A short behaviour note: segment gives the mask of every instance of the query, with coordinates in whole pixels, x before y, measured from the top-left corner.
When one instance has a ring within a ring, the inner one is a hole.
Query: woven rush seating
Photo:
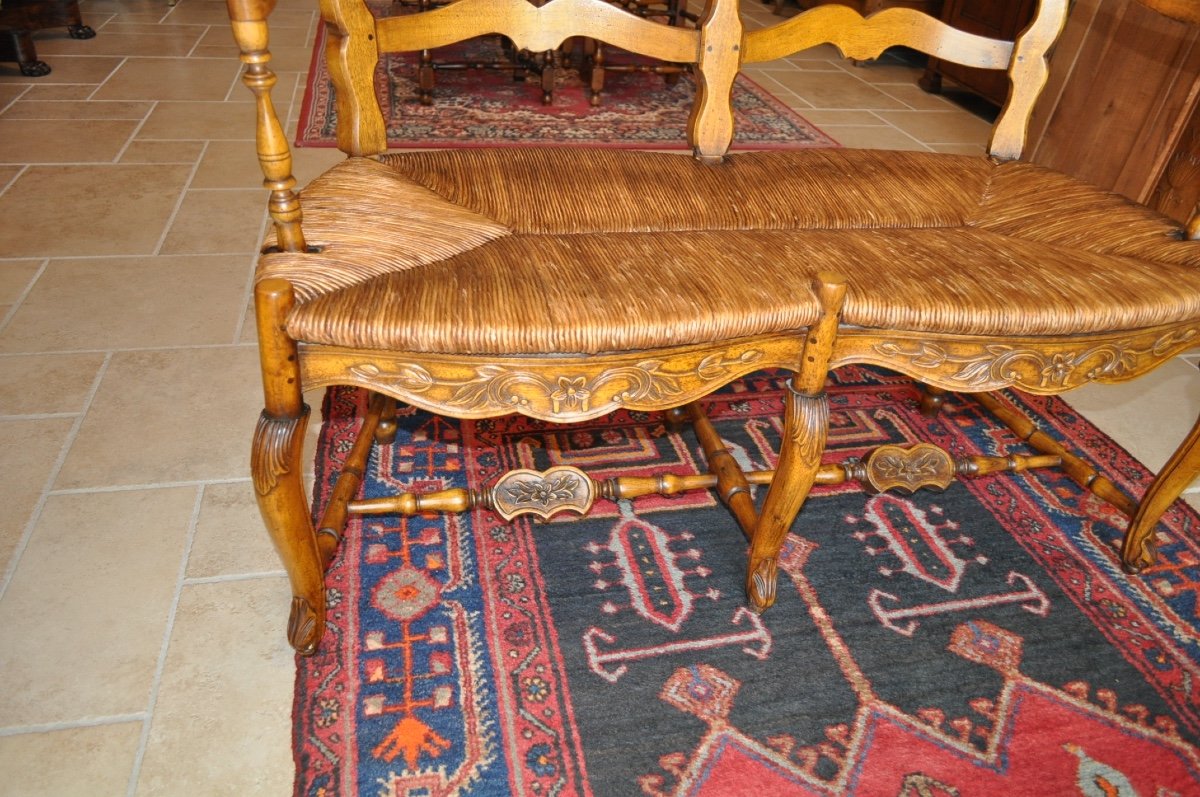
[[[1200,341],[1200,221],[1182,225],[1135,203],[1019,159],[1030,111],[1047,74],[1046,55],[1066,18],[1067,0],[1042,0],[1038,15],[1015,44],[966,34],[911,8],[894,8],[865,17],[843,6],[822,6],[760,31],[742,30],[735,0],[712,0],[694,30],[649,22],[600,0],[462,0],[428,12],[375,21],[360,0],[321,0],[330,31],[329,66],[339,94],[339,147],[350,156],[297,193],[286,138],[271,104],[266,25],[270,0],[227,0],[249,85],[258,102],[258,148],[274,222],[256,275],[256,310],[265,404],[252,444],[252,474],[260,508],[294,590],[288,636],[297,651],[311,654],[322,640],[325,614],[324,572],[351,514],[492,511],[507,519],[588,511],[594,501],[715,488],[749,541],[746,581],[750,606],[763,611],[775,601],[776,557],[812,486],[858,479],[873,489],[945,488],[954,478],[1053,465],[1131,518],[1120,556],[1130,573],[1154,563],[1153,526],[1200,469],[1200,424],[1138,502],[988,393],[1004,387],[1055,394],[1088,382],[1131,380]],[[423,49],[497,32],[530,51],[546,51],[572,36],[592,37],[666,62],[691,64],[699,87],[688,128],[694,155],[562,148],[478,149],[388,153],[371,80],[379,51]],[[1007,69],[1013,88],[986,156],[818,148],[727,155],[734,130],[729,91],[740,64],[771,60],[827,41],[862,61],[897,43],[973,66]],[[691,421],[708,460],[709,473],[596,479],[572,467],[512,471],[491,485],[367,500],[356,496],[372,442],[392,440],[397,401],[464,419],[517,412],[554,422],[576,422],[621,408],[665,412],[670,421]],[[935,414],[946,391],[972,391],[1034,449],[1029,456],[956,458],[934,446],[882,447],[860,462],[822,462],[830,411],[822,389],[830,370],[849,363],[879,364],[928,384],[925,410]],[[745,473],[725,448],[696,401],[733,380],[764,367],[793,373],[776,468]],[[301,447],[308,415],[301,391],[334,384],[359,385],[375,394],[325,514],[314,524],[302,480]],[[1141,0],[1165,14],[1200,23],[1200,4],[1179,0]],[[768,485],[757,503],[748,487]]]

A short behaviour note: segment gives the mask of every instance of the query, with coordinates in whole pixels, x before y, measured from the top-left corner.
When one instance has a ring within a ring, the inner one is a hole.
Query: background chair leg
[[[822,316],[809,330],[798,371],[790,382],[784,410],[784,428],[779,460],[751,541],[746,584],[748,599],[755,610],[762,611],[773,604],[776,596],[777,558],[787,533],[806,499],[817,475],[825,446],[829,422],[829,408],[824,389],[837,332],[839,315],[847,288],[844,278],[837,274],[819,273],[814,281],[813,289],[822,307]]]
[[[1122,565],[1127,572],[1136,573],[1155,563],[1154,530],[1163,514],[1200,472],[1200,418],[1191,432],[1156,476],[1140,502],[1123,539],[1121,550]]]

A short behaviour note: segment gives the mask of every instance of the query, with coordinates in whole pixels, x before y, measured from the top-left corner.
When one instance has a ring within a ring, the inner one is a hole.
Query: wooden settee
[[[350,156],[297,194],[286,137],[271,102],[267,19],[272,0],[227,0],[258,111],[258,150],[275,224],[257,272],[255,298],[265,406],[252,440],[252,476],[262,514],[292,582],[290,641],[310,654],[322,639],[326,603],[323,575],[351,512],[496,511],[504,517],[588,510],[593,500],[714,487],[749,540],[746,582],[750,605],[762,611],[775,600],[776,557],[813,484],[860,477],[878,488],[941,485],[958,475],[1060,463],[1075,480],[1133,516],[1120,556],[1130,572],[1153,563],[1153,526],[1200,467],[1200,431],[1194,430],[1139,503],[1123,495],[1093,468],[1039,434],[1024,430],[1039,452],[1029,458],[955,460],[935,447],[883,452],[854,467],[822,464],[830,410],[823,390],[830,369],[863,362],[896,370],[929,384],[931,411],[945,390],[985,393],[1010,386],[1055,394],[1084,383],[1133,379],[1195,344],[1200,333],[1200,245],[1195,221],[1185,228],[1141,206],[1020,160],[1029,113],[1047,76],[1046,56],[1066,17],[1068,0],[1043,0],[1038,15],[1015,44],[966,34],[910,8],[891,8],[865,18],[848,7],[824,5],[762,30],[743,30],[736,0],[711,0],[695,29],[656,24],[598,0],[459,0],[436,10],[377,21],[361,0],[322,0],[328,62],[338,95],[339,147]],[[588,36],[666,62],[690,64],[698,88],[687,133],[695,156],[573,148],[481,149],[388,153],[372,80],[380,51],[425,49],[495,32],[532,52],[551,50],[569,36]],[[740,67],[781,57],[829,42],[851,59],[870,59],[897,43],[971,66],[1007,70],[1012,87],[986,157],[845,149],[808,149],[727,155],[734,128],[729,92]],[[516,412],[554,422],[580,421],[620,408],[661,411],[692,420],[709,456],[709,474],[594,480],[573,468],[511,472],[492,485],[370,502],[355,499],[370,444],[393,435],[396,400],[455,417],[480,418]],[[734,464],[694,401],[744,374],[764,367],[792,371],[779,460],[774,472],[744,473]],[[325,516],[313,523],[303,483],[304,390],[334,384],[360,385],[375,394]],[[1165,12],[1197,21],[1196,2],[1143,0]],[[760,506],[749,497],[752,483],[770,484]]]

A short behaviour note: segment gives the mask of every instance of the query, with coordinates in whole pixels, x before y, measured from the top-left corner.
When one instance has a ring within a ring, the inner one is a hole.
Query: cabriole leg
[[[1122,565],[1128,572],[1137,573],[1155,563],[1154,530],[1163,514],[1200,472],[1200,418],[1197,423],[1153,481],[1140,502],[1125,534],[1121,550]]]
[[[824,388],[837,331],[839,314],[846,290],[844,279],[839,274],[820,273],[814,282],[814,290],[822,306],[822,317],[810,330],[805,344],[800,367],[789,383],[790,391],[786,399],[779,461],[751,542],[747,576],[747,594],[753,608],[761,612],[774,603],[776,595],[777,559],[786,535],[807,497],[816,478],[828,431],[829,410]]]
[[[289,578],[293,594],[288,631],[289,642],[300,654],[309,655],[315,651],[324,633],[325,619],[324,572],[302,477],[301,455],[309,411],[302,399],[297,346],[286,334],[284,321],[294,301],[291,285],[284,280],[265,280],[256,287],[256,311],[264,394],[264,408],[254,435],[251,457],[251,471],[260,512]]]

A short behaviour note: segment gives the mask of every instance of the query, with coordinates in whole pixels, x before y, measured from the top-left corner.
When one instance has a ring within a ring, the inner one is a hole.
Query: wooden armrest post
[[[299,198],[294,190],[296,182],[292,172],[292,159],[285,132],[273,104],[270,91],[278,80],[268,66],[271,57],[268,47],[269,33],[267,19],[274,6],[274,0],[226,0],[234,37],[241,52],[240,59],[246,66],[241,80],[255,96],[257,121],[256,130],[257,155],[264,177],[264,185],[270,192],[269,211],[275,225],[278,247],[285,251],[304,251],[305,243],[301,229],[301,212]]]
[[[737,0],[711,0],[698,23],[700,34],[696,75],[698,96],[692,107],[688,125],[689,142],[697,158],[707,162],[720,161],[730,146],[734,131],[732,100],[732,86],[740,68],[742,56],[743,28],[739,14]]]
[[[1033,107],[1049,77],[1048,53],[1065,26],[1068,9],[1068,0],[1040,0],[1040,7],[1034,19],[1016,40],[1009,67],[1010,89],[1008,100],[994,127],[988,151],[993,157],[1005,160],[1020,158],[1025,146],[1029,122]]]

